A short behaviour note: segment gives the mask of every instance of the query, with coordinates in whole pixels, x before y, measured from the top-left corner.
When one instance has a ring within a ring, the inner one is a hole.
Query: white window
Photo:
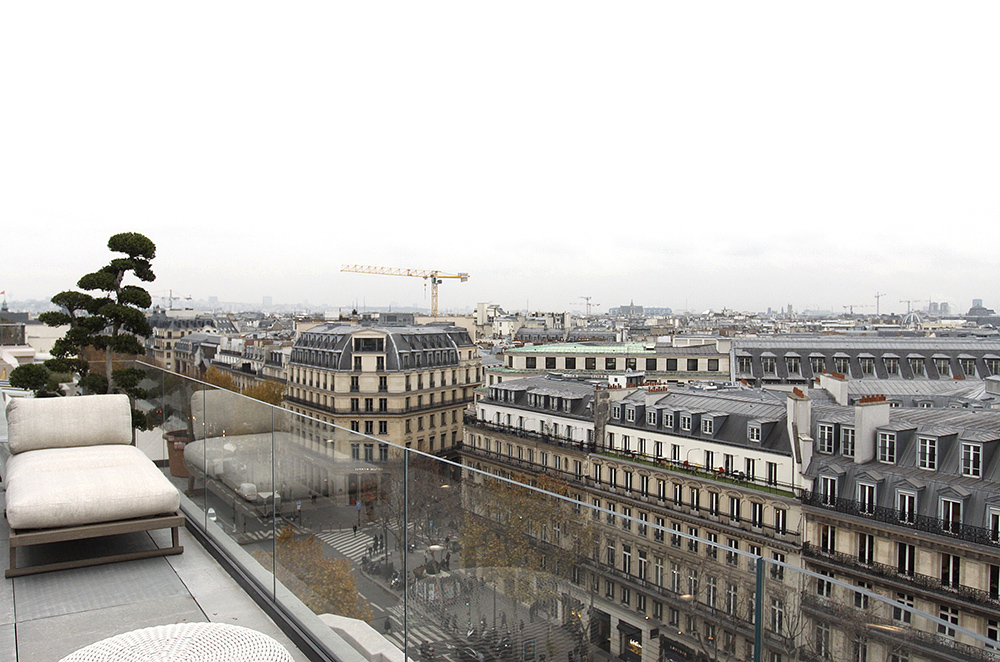
[[[939,618],[954,625],[959,625],[959,613],[957,607],[950,607],[942,604],[939,609]],[[952,638],[956,636],[956,632],[954,628],[948,627],[942,624],[938,624],[938,634]]]
[[[833,453],[834,447],[834,426],[829,424],[819,424],[818,431],[818,452],[829,454]]]
[[[774,525],[775,533],[780,534],[785,534],[787,531],[787,510],[778,508],[774,509]]]
[[[893,610],[893,620],[907,624],[911,623],[912,617],[912,612],[905,609],[894,607]],[[907,607],[913,607],[915,599],[913,595],[900,592],[896,592],[896,602]]]
[[[626,410],[626,421],[631,422],[635,422],[635,409],[629,406]]]
[[[872,484],[858,483],[858,497],[859,507],[862,513],[867,514],[873,514],[876,506],[876,486]]]
[[[929,437],[920,437],[918,441],[918,467],[927,470],[936,470],[937,458],[937,439]]]
[[[836,503],[837,495],[837,481],[836,477],[825,476],[821,476],[820,481],[821,494],[823,499],[823,503],[827,505],[833,505]]]
[[[952,533],[959,533],[962,522],[962,502],[956,500],[941,498],[941,517],[943,528]]]
[[[897,508],[899,521],[903,523],[912,524],[915,522],[916,512],[916,493],[900,491],[897,495]]]
[[[896,460],[896,434],[893,432],[878,432],[878,461],[884,463],[894,464]]]
[[[785,614],[785,610],[783,601],[777,598],[771,598],[771,630],[778,635],[783,634]]]
[[[672,413],[663,413],[663,421],[662,425],[666,428],[673,428],[674,424],[674,417]]]
[[[681,414],[681,429],[684,431],[691,431],[691,415],[687,414]]]
[[[647,424],[651,426],[656,426],[656,411],[651,411],[647,413]]]
[[[748,424],[748,432],[747,437],[749,442],[761,442],[761,429],[759,425],[753,424]]]
[[[962,443],[962,475],[967,477],[980,478],[982,475],[982,446],[977,443]]]
[[[713,419],[709,418],[702,418],[702,433],[710,435],[713,434],[714,423]]]
[[[855,453],[855,432],[854,428],[846,427],[841,427],[841,449],[843,457],[854,457]]]

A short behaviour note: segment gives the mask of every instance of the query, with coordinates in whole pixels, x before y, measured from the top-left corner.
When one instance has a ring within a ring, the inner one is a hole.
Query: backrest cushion
[[[6,410],[9,449],[12,454],[45,448],[59,448],[132,443],[131,407],[128,397],[122,394],[84,396],[44,398],[14,398],[8,404]]]

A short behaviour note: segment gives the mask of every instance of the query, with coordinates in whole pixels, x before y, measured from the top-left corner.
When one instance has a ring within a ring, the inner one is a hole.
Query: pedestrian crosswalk
[[[361,531],[356,533],[351,529],[344,530],[315,532],[315,537],[335,549],[354,563],[359,564],[363,556],[367,554],[374,541],[373,537]]]
[[[233,537],[242,545],[258,542],[267,541],[273,539],[273,529],[269,526],[261,529],[252,531],[245,531],[233,534]],[[282,522],[279,529],[290,525],[296,534],[308,533],[298,525],[290,522]]]
[[[435,647],[436,658],[446,657],[454,641],[454,637],[439,626],[437,619],[425,614],[415,617],[411,606],[411,616],[407,623],[407,632],[408,644],[411,650],[410,656],[415,658],[419,657],[416,652],[422,643],[432,643]],[[403,607],[401,602],[386,611],[386,616],[391,620],[390,632],[383,635],[399,648],[403,648],[404,633],[403,624]],[[384,619],[376,618],[373,623],[374,626],[384,633]]]

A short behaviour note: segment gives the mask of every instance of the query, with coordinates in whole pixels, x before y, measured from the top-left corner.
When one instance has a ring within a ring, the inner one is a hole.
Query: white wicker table
[[[254,630],[224,623],[180,623],[136,630],[112,637],[87,646],[63,658],[60,662],[288,662],[294,662],[288,651],[272,638]]]

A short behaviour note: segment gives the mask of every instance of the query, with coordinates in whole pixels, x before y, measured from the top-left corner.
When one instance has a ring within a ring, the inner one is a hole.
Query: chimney
[[[792,447],[793,461],[803,469],[807,468],[811,459],[812,451],[811,426],[811,401],[802,390],[796,387],[788,395],[786,401],[786,414],[789,439]]]
[[[819,375],[819,387],[829,393],[834,399],[837,404],[844,406],[848,406],[849,402],[848,393],[848,380],[845,375],[837,373],[831,374],[825,372]]]
[[[876,456],[877,428],[888,424],[890,420],[890,406],[884,395],[871,395],[859,399],[855,405],[855,463],[862,464],[874,460]]]

